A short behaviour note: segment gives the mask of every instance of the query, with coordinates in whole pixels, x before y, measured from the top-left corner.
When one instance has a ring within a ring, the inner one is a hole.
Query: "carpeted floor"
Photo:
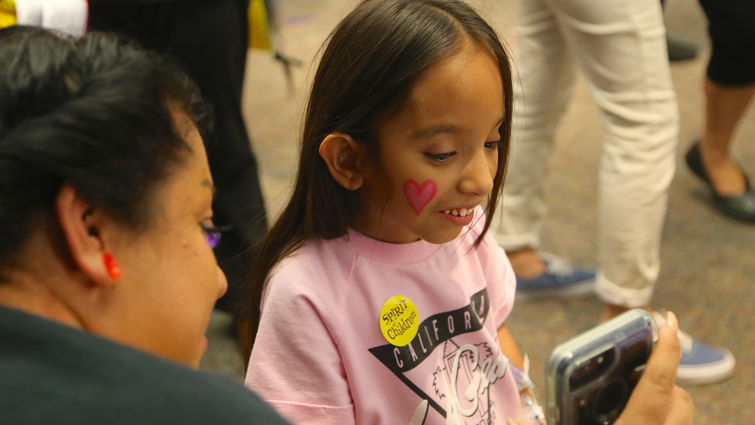
[[[736,375],[722,384],[688,388],[696,403],[696,424],[755,424],[755,315],[755,227],[736,223],[723,218],[711,209],[704,189],[686,168],[680,156],[701,131],[703,99],[701,85],[708,53],[706,23],[696,0],[669,0],[666,12],[669,33],[702,47],[697,60],[672,65],[672,75],[677,92],[681,118],[678,168],[671,187],[662,248],[662,269],[654,299],[654,305],[676,312],[684,329],[700,340],[728,347],[737,357]],[[316,51],[334,25],[354,4],[354,0],[281,0],[282,45],[285,52],[304,61],[305,65],[294,70],[294,87],[288,87],[282,71],[266,51],[250,54],[246,89],[245,112],[253,138],[253,146],[261,165],[263,186],[270,213],[275,216],[287,198],[294,172],[298,130]],[[548,189],[549,217],[542,234],[547,251],[567,255],[576,263],[594,265],[597,257],[595,240],[596,226],[597,166],[601,149],[601,127],[597,110],[581,81],[559,133]],[[509,324],[520,344],[532,359],[536,383],[542,387],[542,375],[545,359],[554,346],[596,324],[600,304],[595,297],[566,301],[549,300],[516,304]],[[229,318],[217,313],[210,328],[210,348],[202,367],[241,377],[242,362],[228,331]],[[515,51],[513,0],[495,1],[479,0],[473,2],[496,27]],[[755,106],[751,105],[736,136],[734,152],[743,167],[755,177]]]

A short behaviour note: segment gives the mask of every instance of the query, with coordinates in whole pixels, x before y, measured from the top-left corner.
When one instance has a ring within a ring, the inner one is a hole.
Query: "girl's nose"
[[[478,151],[466,166],[463,172],[459,186],[460,191],[463,193],[481,197],[487,196],[492,190],[495,175],[497,156],[487,155],[485,151]]]

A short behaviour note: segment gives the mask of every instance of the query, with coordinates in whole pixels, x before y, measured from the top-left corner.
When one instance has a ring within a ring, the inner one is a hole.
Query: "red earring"
[[[107,271],[108,275],[113,279],[118,279],[121,275],[120,269],[118,264],[114,257],[108,252],[103,252],[103,261]]]

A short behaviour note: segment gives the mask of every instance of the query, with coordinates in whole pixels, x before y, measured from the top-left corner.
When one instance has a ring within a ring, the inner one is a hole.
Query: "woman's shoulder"
[[[0,307],[0,335],[4,344],[0,354],[0,389],[25,388],[36,382],[45,382],[44,391],[4,391],[1,404],[4,408],[2,417],[15,424],[37,424],[40,417],[55,417],[54,424],[154,424],[175,423],[188,424],[211,423],[236,424],[285,424],[283,420],[257,397],[235,381],[219,375],[194,370],[174,362],[91,333],[70,327],[58,322],[20,311]],[[120,412],[116,418],[111,415],[114,411]],[[61,403],[49,403],[53,398]],[[93,357],[101,361],[92,363]],[[23,363],[22,368],[12,366]]]

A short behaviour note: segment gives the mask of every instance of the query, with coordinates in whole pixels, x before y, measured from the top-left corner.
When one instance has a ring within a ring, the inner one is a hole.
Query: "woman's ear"
[[[103,218],[101,213],[94,209],[92,205],[79,195],[70,184],[62,184],[56,199],[56,214],[70,255],[76,267],[93,282],[97,285],[110,286],[114,284],[115,280],[108,272],[105,244],[102,237]]]
[[[350,135],[343,133],[333,133],[324,138],[319,147],[319,154],[326,164],[334,180],[343,187],[349,190],[355,190],[362,186],[364,179],[364,169],[365,149],[353,139]]]

